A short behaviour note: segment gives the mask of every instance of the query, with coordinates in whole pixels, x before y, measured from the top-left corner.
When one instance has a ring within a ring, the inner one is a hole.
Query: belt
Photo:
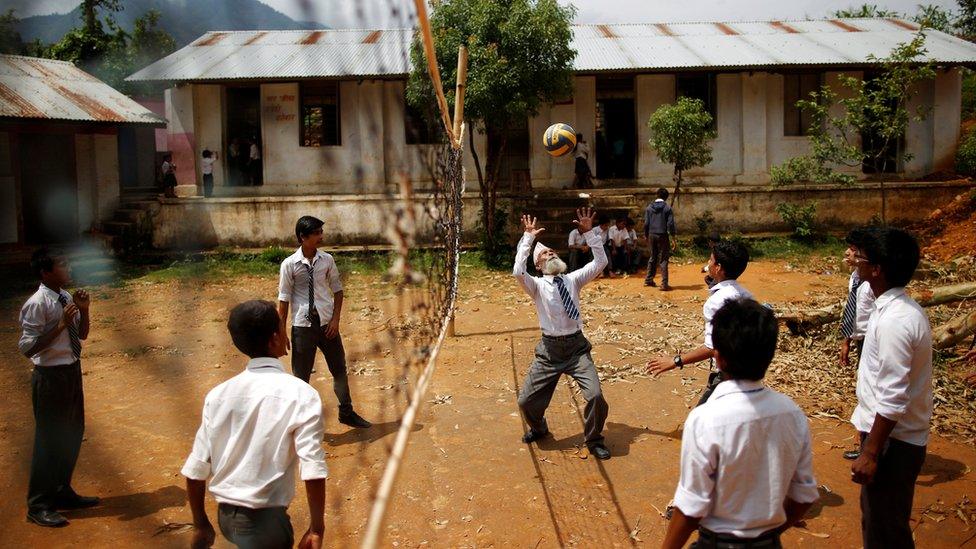
[[[717,533],[699,526],[698,532],[701,540],[718,545],[721,547],[731,547],[756,549],[780,547],[779,534],[774,531],[767,532],[755,538],[742,538],[731,534]]]
[[[556,336],[543,333],[543,337],[547,339],[558,340],[566,340],[575,338],[582,335],[582,331],[581,330],[571,334]]]

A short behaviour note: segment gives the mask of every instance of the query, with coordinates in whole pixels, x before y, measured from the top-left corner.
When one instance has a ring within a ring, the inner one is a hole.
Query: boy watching
[[[588,262],[591,255],[589,246],[586,244],[586,240],[584,236],[580,234],[578,229],[575,228],[569,233],[568,242],[569,255],[567,272],[572,272],[578,269]]]
[[[686,365],[714,358],[714,348],[712,339],[713,327],[712,320],[717,311],[728,301],[741,298],[752,299],[752,294],[737,282],[737,278],[744,272],[749,260],[748,251],[741,243],[725,240],[715,243],[706,268],[709,276],[716,282],[709,289],[710,295],[703,305],[703,316],[705,321],[703,346],[683,354],[679,353],[673,357],[657,357],[647,363],[648,372],[655,376],[675,368],[682,368]],[[709,375],[707,386],[699,401],[699,406],[708,400],[715,388],[722,380],[719,372],[714,370],[714,363],[713,368]]]
[[[292,322],[292,373],[308,384],[314,364],[316,351],[321,349],[333,378],[333,388],[339,403],[338,421],[356,428],[367,428],[372,425],[354,411],[349,386],[344,349],[339,327],[343,298],[343,291],[337,266],[332,256],[317,249],[323,241],[323,221],[311,216],[303,216],[297,221],[295,231],[300,247],[280,264],[278,308],[283,333],[285,333],[290,304],[294,307]]]
[[[627,269],[629,262],[630,253],[629,248],[629,234],[626,227],[626,219],[622,217],[615,220],[615,224],[609,229],[608,237],[612,246],[611,255],[611,267],[613,272],[618,275],[623,274]]]
[[[674,499],[675,510],[665,536],[663,548],[681,548],[695,529],[700,536],[693,547],[730,549],[752,547],[779,548],[779,535],[799,521],[818,498],[817,484],[813,475],[811,441],[808,420],[800,408],[789,398],[763,385],[762,380],[775,353],[778,330],[777,321],[772,311],[750,299],[733,299],[725,303],[714,315],[712,336],[715,346],[715,362],[728,381],[718,386],[709,401],[691,411],[684,425],[681,455],[680,476]]]
[[[849,354],[852,346],[860,353],[869,318],[874,310],[875,297],[871,289],[871,285],[862,280],[858,273],[856,257],[862,255],[860,250],[867,235],[867,229],[855,229],[849,232],[845,240],[848,245],[844,253],[844,263],[852,269],[848,284],[848,294],[842,317],[841,330],[840,363],[845,366],[850,366]]]
[[[325,482],[328,473],[322,443],[324,434],[320,396],[310,385],[285,372],[283,364],[277,359],[286,354],[288,342],[272,302],[255,300],[238,304],[231,312],[227,326],[235,346],[250,358],[244,371],[211,390],[205,399],[201,424],[182,472],[187,479],[187,491],[194,524],[193,548],[213,545],[215,533],[204,506],[205,485],[210,478],[210,491],[218,502],[218,525],[225,538],[239,547],[291,548],[295,536],[286,510],[294,496],[294,473],[297,464],[306,488],[311,524],[299,543],[301,548],[317,548],[321,546],[324,528]]]
[[[644,217],[644,235],[648,240],[650,248],[650,256],[647,266],[647,274],[645,280],[645,286],[656,286],[654,279],[659,264],[661,268],[662,280],[661,290],[666,291],[670,290],[668,271],[668,265],[671,252],[676,243],[675,237],[676,229],[673,211],[666,201],[669,195],[668,190],[662,187],[657,190],[656,199],[645,208]]]

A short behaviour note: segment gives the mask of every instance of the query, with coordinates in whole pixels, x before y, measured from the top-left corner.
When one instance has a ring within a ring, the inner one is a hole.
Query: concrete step
[[[103,230],[106,234],[114,236],[121,236],[135,229],[134,223],[126,221],[106,221],[101,224]]]
[[[143,209],[133,208],[121,208],[115,211],[115,220],[120,221],[138,223],[143,221],[147,215],[147,211]]]

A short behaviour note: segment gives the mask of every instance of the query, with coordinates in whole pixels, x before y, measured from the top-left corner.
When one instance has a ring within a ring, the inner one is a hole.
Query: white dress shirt
[[[295,465],[299,465],[302,480],[322,479],[328,476],[323,443],[322,405],[318,393],[309,384],[286,372],[280,360],[267,357],[250,359],[245,370],[211,390],[205,400],[201,425],[196,435],[192,450],[181,472],[187,479],[210,480],[210,490],[218,502],[253,508],[288,507],[295,494]]]
[[[700,525],[714,532],[745,538],[754,538],[785,523],[784,500],[788,498],[800,503],[812,503],[818,499],[817,483],[813,475],[811,437],[807,418],[798,406],[789,398],[764,386],[760,381],[728,380],[719,384],[707,402],[691,411],[685,423],[682,439],[680,477],[673,503],[685,516],[701,518]]]
[[[518,245],[513,274],[526,292],[533,298],[537,311],[541,330],[545,335],[554,336],[570,335],[582,330],[583,324],[582,312],[578,321],[570,318],[563,305],[553,276],[533,277],[526,272],[526,264],[535,239],[530,233],[524,233]],[[584,236],[593,253],[593,259],[580,269],[562,275],[566,288],[578,310],[580,310],[580,289],[587,283],[596,278],[607,264],[607,258],[599,236],[590,229]]]
[[[278,300],[290,303],[293,311],[293,327],[310,327],[312,323],[306,318],[308,311],[308,277],[306,264],[313,267],[313,284],[315,304],[322,327],[331,321],[334,309],[334,294],[343,290],[336,264],[332,256],[318,249],[311,263],[304,255],[300,247],[295,253],[284,260],[280,267]]]
[[[904,442],[920,446],[927,445],[933,405],[932,368],[932,341],[930,325],[923,309],[901,288],[892,288],[876,299],[876,309],[869,322],[858,368],[857,392],[858,402],[850,420],[858,431],[870,433],[876,414],[897,422],[890,436]]]
[[[604,231],[601,226],[596,226],[591,229],[592,232],[600,237],[600,242],[603,246],[608,242],[609,238],[609,231]]]
[[[201,163],[201,173],[204,175],[212,175],[213,171],[213,166],[216,160],[215,158],[211,157],[207,158],[202,158]]]
[[[569,234],[568,241],[568,245],[572,247],[573,246],[579,247],[580,246],[586,245],[586,240],[583,235],[580,234],[578,229],[573,229]]]
[[[30,350],[42,335],[54,329],[63,316],[64,308],[59,301],[59,296],[64,296],[69,304],[73,302],[72,296],[64,290],[57,292],[40,283],[38,290],[26,301],[21,310],[19,318],[23,331],[18,343],[19,350],[23,354]],[[74,355],[71,345],[69,331],[65,328],[48,346],[29,358],[37,366],[59,366],[70,365],[81,358]],[[75,326],[80,328],[80,313],[74,317]]]
[[[862,281],[856,293],[856,311],[854,328],[851,337],[852,340],[863,340],[866,332],[869,320],[875,308],[875,297],[869,283]],[[852,289],[855,276],[853,272],[848,283],[848,293]]]
[[[710,295],[703,305],[703,314],[705,321],[704,342],[704,346],[710,349],[714,349],[712,341],[712,330],[713,332],[712,320],[716,312],[724,305],[726,301],[742,298],[752,299],[753,295],[735,280],[731,279],[717,283],[709,289]]]
[[[621,247],[630,239],[629,233],[626,228],[621,229],[615,226],[611,226],[608,232],[608,238],[613,242],[614,246]]]

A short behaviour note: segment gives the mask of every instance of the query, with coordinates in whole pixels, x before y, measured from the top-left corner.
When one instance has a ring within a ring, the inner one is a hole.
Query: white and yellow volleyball
[[[543,144],[547,152],[554,157],[562,156],[574,150],[576,143],[576,132],[572,127],[564,123],[557,123],[550,126],[545,132],[543,138]]]

